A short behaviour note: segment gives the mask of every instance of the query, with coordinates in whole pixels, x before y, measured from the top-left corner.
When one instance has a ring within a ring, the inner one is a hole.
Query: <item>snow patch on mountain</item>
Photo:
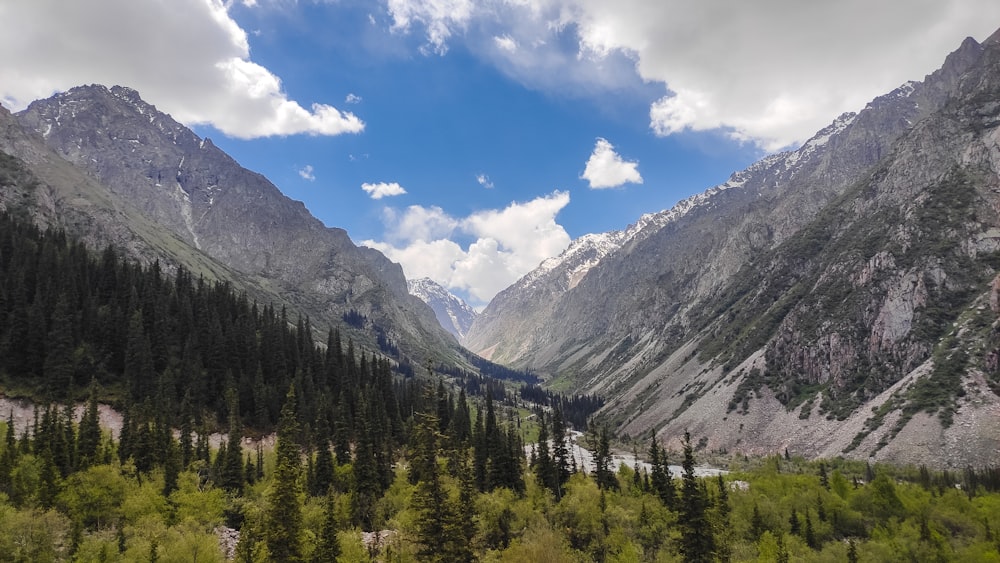
[[[477,315],[476,311],[463,300],[451,293],[441,285],[428,278],[422,278],[407,281],[409,293],[420,299],[430,306],[441,326],[454,335],[461,341],[465,336]]]

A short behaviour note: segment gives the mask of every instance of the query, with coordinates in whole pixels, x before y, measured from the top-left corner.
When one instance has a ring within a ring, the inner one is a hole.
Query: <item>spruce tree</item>
[[[300,489],[299,480],[301,472],[300,451],[296,438],[300,432],[296,416],[296,399],[294,385],[288,391],[279,421],[276,448],[276,466],[268,497],[268,504],[266,516],[265,540],[273,561],[296,562],[301,561],[302,509],[299,498]]]
[[[314,551],[311,559],[312,563],[336,563],[336,559],[341,555],[341,549],[337,535],[338,528],[336,510],[335,493],[331,487],[327,493],[325,501],[324,512],[324,519],[320,532],[318,545]]]
[[[543,413],[538,420],[540,425],[537,449],[533,470],[540,484],[551,490],[556,495],[558,491],[558,480],[549,450],[549,439],[548,426]]]
[[[238,399],[235,388],[231,387],[227,393],[227,401],[229,405],[229,425],[225,453],[221,465],[220,486],[228,491],[238,493],[242,490],[245,480],[241,442],[242,434],[238,408]],[[223,453],[220,449],[220,458]]]
[[[92,382],[87,407],[80,422],[77,442],[78,468],[83,469],[99,463],[99,450],[101,443],[101,431],[99,423],[99,416],[96,383]]]
[[[685,560],[692,563],[711,562],[714,558],[715,547],[714,542],[714,535],[708,521],[706,511],[708,502],[703,489],[700,485],[694,470],[695,462],[689,433],[685,431],[683,446],[684,457],[682,465],[684,471],[681,495],[680,516],[679,521],[681,528],[680,551]]]
[[[603,426],[600,432],[594,458],[595,466],[595,479],[599,488],[603,490],[616,490],[620,487],[614,471],[610,466],[611,462],[610,441],[607,426]]]
[[[571,473],[570,468],[570,455],[566,440],[566,428],[561,409],[557,406],[554,410],[552,420],[552,438],[553,442],[552,453],[554,469],[557,479],[557,484],[556,497],[558,501],[562,496],[563,487],[569,479]]]
[[[659,446],[654,433],[650,439],[650,462],[651,468],[650,485],[661,501],[667,508],[672,510],[676,508],[676,493],[673,479],[670,473],[668,464],[665,453]]]

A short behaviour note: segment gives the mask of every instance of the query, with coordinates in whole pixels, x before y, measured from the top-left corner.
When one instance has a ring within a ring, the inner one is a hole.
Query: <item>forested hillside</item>
[[[568,432],[571,421],[582,421],[601,404],[595,397],[562,397],[529,384],[516,393],[507,382],[461,372],[439,375],[424,367],[396,366],[385,358],[359,352],[331,329],[323,346],[315,344],[309,322],[248,300],[224,283],[210,283],[181,271],[168,278],[156,265],[136,266],[109,246],[97,256],[59,230],[44,231],[10,213],[0,214],[0,375],[5,393],[31,397],[39,404],[34,422],[18,430],[11,415],[0,429],[0,561],[365,561],[883,561],[895,558],[950,561],[1000,561],[1000,471],[992,467],[951,474],[835,460],[812,462],[789,458],[751,459],[714,453],[713,460],[732,471],[722,477],[696,478],[693,439],[685,435],[683,452],[665,452],[656,440],[643,445],[648,465],[614,468],[608,429],[591,429],[586,439],[593,464],[573,455]],[[122,409],[125,423],[117,436],[98,426],[98,400]],[[82,418],[59,405],[87,397]],[[210,444],[208,433],[221,428],[228,435],[217,448]],[[276,441],[242,439],[277,428]],[[523,381],[532,377],[493,366],[491,371]],[[667,462],[682,462],[683,474],[671,476]]]

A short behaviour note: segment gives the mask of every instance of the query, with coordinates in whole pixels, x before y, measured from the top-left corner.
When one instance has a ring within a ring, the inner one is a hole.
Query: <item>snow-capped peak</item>
[[[465,301],[453,294],[436,282],[428,278],[421,278],[407,281],[409,293],[422,300],[430,306],[441,326],[461,340],[465,336],[477,314]]]

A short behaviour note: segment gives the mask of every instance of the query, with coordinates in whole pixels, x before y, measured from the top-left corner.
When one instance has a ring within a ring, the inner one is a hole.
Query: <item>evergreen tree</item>
[[[607,426],[603,426],[600,432],[597,446],[594,457],[595,467],[595,479],[599,488],[603,490],[616,490],[620,487],[614,471],[610,466],[611,461],[610,442]]]
[[[99,423],[99,416],[96,383],[92,382],[87,405],[79,425],[79,434],[77,443],[78,467],[84,469],[97,463],[99,459],[99,450],[101,443],[101,431]]]
[[[555,468],[549,452],[549,442],[548,425],[542,412],[539,418],[539,432],[537,448],[533,470],[540,484],[551,490],[553,494],[558,495],[559,489],[558,482],[558,478],[555,472]]]
[[[805,525],[803,533],[803,537],[809,547],[815,550],[818,546],[810,515],[808,511],[806,511],[805,521]]]
[[[73,315],[65,295],[61,295],[56,303],[51,320],[51,326],[46,341],[46,350],[43,370],[46,389],[50,397],[70,401],[75,368],[74,359]]]
[[[695,463],[689,433],[685,431],[683,446],[684,457],[682,465],[684,471],[681,498],[679,523],[681,528],[680,551],[685,560],[692,563],[709,562],[713,561],[715,549],[713,532],[707,518],[706,510],[708,502],[703,489],[700,485],[694,471]]]
[[[794,535],[800,535],[801,531],[801,525],[796,509],[792,508],[789,520],[790,533]]]
[[[310,493],[314,496],[318,496],[327,492],[334,485],[335,473],[335,464],[333,455],[330,446],[330,433],[325,417],[320,416],[316,424],[316,445],[317,449],[314,467],[313,489]]]
[[[337,521],[335,497],[332,487],[327,493],[324,509],[324,520],[320,531],[318,544],[312,555],[311,561],[314,563],[336,563],[337,558],[341,553],[341,549],[337,535],[338,526]]]
[[[273,560],[287,562],[296,562],[301,560],[301,547],[302,515],[299,497],[300,488],[299,479],[301,473],[300,452],[296,439],[299,433],[296,411],[296,398],[294,386],[289,388],[280,417],[275,450],[276,454],[276,466],[268,497],[268,504],[266,518],[267,523],[264,533],[268,550]]]
[[[673,479],[670,473],[668,464],[665,453],[659,446],[654,433],[650,436],[650,449],[649,453],[651,469],[650,486],[667,508],[672,509],[676,509],[676,493]]]
[[[242,432],[239,415],[237,393],[231,386],[227,394],[227,401],[229,405],[229,424],[226,447],[224,455],[221,449],[219,455],[223,460],[221,464],[220,486],[228,491],[238,493],[242,490],[245,481],[242,450],[241,444],[242,438]]]
[[[563,487],[570,477],[570,456],[566,441],[566,428],[561,409],[557,406],[554,410],[552,420],[552,438],[553,442],[552,453],[553,463],[558,485],[557,484],[556,498],[561,499]]]
[[[416,539],[419,546],[417,556],[420,561],[426,561],[447,563],[471,560],[471,554],[460,521],[462,517],[458,512],[444,485],[437,459],[439,451],[438,424],[436,416],[424,413],[418,415],[419,422],[415,431],[416,451],[415,455],[421,467],[420,479],[411,501],[411,506],[419,515],[416,524]]]

